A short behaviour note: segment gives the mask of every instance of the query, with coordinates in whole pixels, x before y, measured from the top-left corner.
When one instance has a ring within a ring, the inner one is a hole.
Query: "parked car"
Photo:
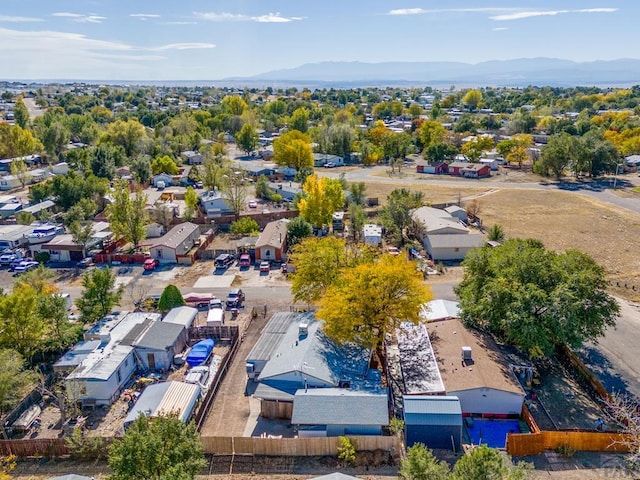
[[[0,265],[9,265],[16,260],[18,260],[22,259],[22,254],[18,252],[10,251],[1,254],[0,257]]]
[[[266,273],[270,272],[270,263],[267,261],[262,261],[259,266],[259,269],[260,273],[266,272]]]
[[[250,254],[246,253],[245,254],[241,254],[239,260],[239,266],[242,268],[246,268],[250,267],[251,263],[251,258]]]
[[[397,247],[393,246],[389,246],[388,248],[387,246],[387,253],[395,256],[400,255],[401,252],[400,251]]]
[[[152,271],[156,269],[159,265],[159,261],[157,259],[149,258],[144,261],[143,266],[144,270],[147,271]]]
[[[27,262],[31,262],[35,261],[31,258],[19,258],[15,260],[10,263],[9,268],[10,271],[15,271],[16,268],[21,265]]]
[[[225,269],[232,265],[235,260],[235,256],[232,254],[220,254],[214,261],[216,269]]]
[[[202,181],[197,181],[195,185],[195,188],[198,189],[202,189],[204,188],[203,183]]]
[[[211,299],[209,303],[209,309],[220,309],[224,310],[222,300],[218,298],[215,297]]]
[[[255,201],[249,201],[248,204],[249,208],[257,208],[257,202]]]
[[[89,257],[86,258],[76,263],[76,268],[80,268],[82,269],[87,268],[93,265],[93,259]]]
[[[336,164],[333,162],[328,162],[324,164],[324,168],[332,168],[336,167]]]
[[[245,298],[243,291],[239,288],[235,288],[230,291],[227,297],[226,301],[226,305],[227,309],[240,308]]]
[[[39,262],[35,261],[24,261],[15,267],[14,272],[14,276],[17,276],[30,270],[36,268],[39,264]]]

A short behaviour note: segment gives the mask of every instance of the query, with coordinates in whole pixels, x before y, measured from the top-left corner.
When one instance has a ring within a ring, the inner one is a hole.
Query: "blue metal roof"
[[[449,425],[462,426],[462,412],[460,402],[458,397],[450,396],[403,396],[404,415],[405,425]]]

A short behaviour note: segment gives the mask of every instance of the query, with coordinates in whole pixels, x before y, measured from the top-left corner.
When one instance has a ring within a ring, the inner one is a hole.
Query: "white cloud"
[[[29,17],[15,16],[4,16],[0,15],[0,22],[17,22],[15,23],[22,22],[40,22],[44,20],[40,18]]]
[[[160,18],[160,14],[154,14],[134,13],[136,14],[131,14],[128,16],[135,18],[137,18],[143,21],[147,21],[145,20]]]
[[[523,11],[493,16],[489,18],[496,21],[509,21],[544,16],[555,16],[563,14],[580,13],[612,13],[619,10],[616,8],[593,8],[589,9],[565,10],[549,10],[527,11]]]
[[[51,14],[53,15],[51,16],[68,18],[76,22],[83,23],[102,23],[102,21],[107,19],[107,17],[101,16],[95,14],[91,14],[87,15],[67,12],[59,12]]]
[[[195,16],[200,19],[210,21],[251,21],[261,23],[287,23],[289,22],[303,20],[305,17],[285,17],[278,13],[272,13],[256,16],[250,16],[242,14],[234,14],[226,12],[219,13],[211,12],[194,12]]]
[[[156,47],[149,48],[149,50],[154,51],[179,50],[198,49],[211,49],[216,47],[216,45],[211,43],[202,43],[195,42],[191,43],[180,43],[172,44]]]
[[[161,24],[166,25],[197,25],[197,22],[193,21],[167,21],[165,22],[161,22]]]
[[[491,30],[493,31],[502,31],[509,30],[509,27],[496,27]]]
[[[519,9],[515,8],[505,7],[471,7],[469,8],[456,8],[434,9],[412,8],[397,9],[391,10],[386,14],[391,15],[420,15],[429,14],[452,13],[494,13],[507,12]]]

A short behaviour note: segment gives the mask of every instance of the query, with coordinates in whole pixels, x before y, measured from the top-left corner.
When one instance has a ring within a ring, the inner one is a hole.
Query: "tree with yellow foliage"
[[[353,268],[343,270],[335,283],[327,288],[326,292],[320,301],[317,316],[325,322],[323,330],[329,337],[340,343],[352,342],[369,347],[378,348],[382,343],[386,334],[392,332],[403,322],[410,322],[417,324],[420,320],[421,306],[432,298],[430,289],[424,285],[422,275],[416,271],[415,265],[402,256],[381,255],[377,260],[360,264]]]
[[[304,219],[315,227],[320,228],[324,225],[329,223],[334,213],[344,206],[345,202],[345,195],[343,191],[342,183],[337,179],[333,179],[325,177],[321,178],[314,174],[307,177],[303,187],[304,196],[299,201],[297,207]]]
[[[344,239],[329,236],[324,238],[312,237],[307,237],[295,246],[289,258],[292,264],[296,265],[296,270],[292,277],[292,284],[291,289],[295,300],[309,303],[313,303],[319,300],[330,286],[335,284],[343,269],[351,268],[361,263],[372,261],[375,257],[375,252],[371,249],[358,246],[347,246]]]
[[[274,160],[278,165],[290,167],[300,170],[304,167],[313,167],[313,151],[311,145],[311,141],[309,137],[303,133],[297,130],[292,130],[276,138],[273,143],[274,153]]]
[[[462,99],[462,103],[466,106],[472,111],[476,109],[479,105],[483,97],[482,93],[478,90],[473,89],[466,92],[466,93]]]

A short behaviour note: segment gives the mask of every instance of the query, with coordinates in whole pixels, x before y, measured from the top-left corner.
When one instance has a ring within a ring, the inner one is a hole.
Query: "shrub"
[[[347,437],[341,436],[339,439],[339,444],[337,448],[338,452],[338,459],[346,466],[354,464],[356,457],[356,448],[354,443],[351,439]]]

